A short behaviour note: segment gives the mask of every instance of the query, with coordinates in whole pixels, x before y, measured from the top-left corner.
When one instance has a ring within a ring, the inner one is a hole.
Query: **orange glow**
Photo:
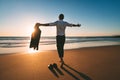
[[[28,48],[28,53],[30,54],[34,54],[38,52],[39,51],[32,49],[34,48],[30,48],[29,50]]]
[[[31,33],[34,32],[34,28],[32,27],[28,28],[27,27],[27,31],[26,29],[28,35],[29,35],[33,34]]]

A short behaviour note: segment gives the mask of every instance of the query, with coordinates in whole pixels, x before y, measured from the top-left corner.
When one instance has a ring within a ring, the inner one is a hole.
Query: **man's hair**
[[[64,19],[64,14],[60,14],[59,17],[60,21],[62,19]]]

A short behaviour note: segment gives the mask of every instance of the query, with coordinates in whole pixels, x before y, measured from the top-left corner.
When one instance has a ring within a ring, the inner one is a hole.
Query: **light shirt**
[[[56,26],[57,30],[57,35],[61,35],[59,36],[65,35],[65,32],[66,26],[72,27],[73,24],[71,24],[67,22],[62,20],[57,20],[59,21],[56,21],[52,23],[48,23],[50,27],[51,26]]]

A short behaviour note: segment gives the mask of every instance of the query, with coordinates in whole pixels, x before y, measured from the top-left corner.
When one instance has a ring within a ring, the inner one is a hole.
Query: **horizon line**
[[[92,36],[89,35],[87,36],[65,36],[68,37],[120,37],[120,35],[90,35]],[[32,37],[30,36],[17,36],[11,35],[13,36],[9,36],[3,35],[5,36],[0,36],[1,37]],[[43,37],[56,37],[54,36],[40,36]]]

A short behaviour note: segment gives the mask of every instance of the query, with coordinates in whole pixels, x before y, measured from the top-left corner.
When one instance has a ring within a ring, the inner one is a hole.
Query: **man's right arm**
[[[40,23],[39,22],[40,26],[56,26],[57,22],[56,20],[55,22],[42,24]]]
[[[40,26],[50,26],[49,23],[43,24],[40,23]]]

